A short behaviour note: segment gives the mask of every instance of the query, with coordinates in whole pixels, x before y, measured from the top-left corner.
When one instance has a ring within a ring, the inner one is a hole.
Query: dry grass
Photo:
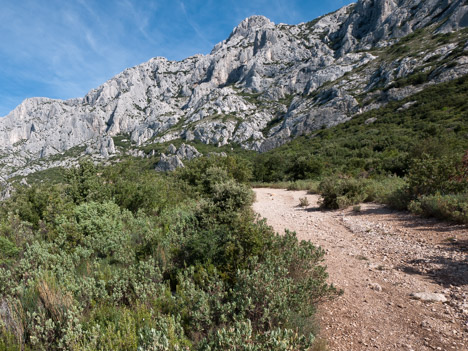
[[[46,310],[50,313],[53,320],[58,321],[64,322],[66,318],[66,313],[68,309],[72,306],[73,300],[71,294],[62,294],[56,285],[50,283],[46,280],[41,280],[38,284],[37,288],[39,294],[39,298]]]
[[[14,338],[19,345],[23,345],[24,327],[22,322],[24,319],[24,313],[21,304],[15,301],[7,299],[3,299],[0,303],[0,329],[6,331],[5,335],[9,335]]]

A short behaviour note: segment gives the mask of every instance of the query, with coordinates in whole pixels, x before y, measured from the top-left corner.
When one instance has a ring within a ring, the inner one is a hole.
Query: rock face
[[[436,0],[362,0],[357,3],[352,14],[347,19],[335,38],[338,42],[337,48],[340,54],[352,51],[369,49],[391,39],[403,37],[417,30],[428,26],[432,24],[436,24],[435,32],[446,33],[468,26],[468,3],[463,0],[448,0],[444,1]]]
[[[92,141],[86,149],[86,154],[91,155],[98,155],[104,158],[108,158],[111,154],[112,155],[116,153],[114,142],[112,138],[108,136],[104,136],[106,137],[99,137]]]
[[[262,151],[276,147],[299,135],[347,121],[355,114],[413,94],[419,87],[391,88],[392,82],[427,68],[426,59],[434,64],[448,58],[455,62],[450,66],[446,62],[428,76],[428,84],[453,79],[468,72],[466,31],[460,31],[459,45],[441,42],[439,46],[419,49],[420,58],[403,52],[399,55],[384,55],[379,49],[395,44],[401,37],[427,29],[432,35],[455,31],[468,26],[468,3],[464,0],[360,0],[353,4],[311,22],[295,25],[275,24],[263,16],[248,17],[236,27],[228,38],[215,46],[210,54],[193,56],[178,62],[156,57],[138,66],[127,69],[82,98],[63,101],[44,98],[27,99],[0,122],[0,162],[3,175],[11,176],[28,169],[50,167],[52,163],[47,161],[74,148],[84,147],[88,153],[106,158],[118,152],[111,138],[125,134],[137,146],[150,142],[162,142],[181,139],[220,146],[235,142],[245,148]],[[371,103],[363,104],[359,97],[368,92]]]
[[[182,143],[178,150],[172,143],[169,147],[167,151],[168,155],[162,153],[159,161],[156,165],[154,170],[162,172],[172,171],[180,167],[184,167],[183,160],[190,160],[203,155],[197,150],[192,146]]]

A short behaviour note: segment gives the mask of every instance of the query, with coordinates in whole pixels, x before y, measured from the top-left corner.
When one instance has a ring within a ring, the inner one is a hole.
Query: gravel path
[[[335,211],[318,211],[318,195],[308,195],[303,191],[289,191],[277,189],[259,188],[254,190],[258,199],[253,206],[254,210],[278,232],[288,229],[295,231],[300,239],[309,240],[325,249],[330,283],[345,290],[343,295],[320,306],[318,316],[322,337],[326,339],[331,351],[376,350],[447,350],[468,351],[468,227],[415,217],[410,214],[392,211],[378,204],[362,204],[359,213],[351,209]],[[298,206],[301,197],[307,197],[310,205],[304,209]],[[429,293],[418,299],[411,294]],[[442,301],[426,301],[426,299],[441,299]]]

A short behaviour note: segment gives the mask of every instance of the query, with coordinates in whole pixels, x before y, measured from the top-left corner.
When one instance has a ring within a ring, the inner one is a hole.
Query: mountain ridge
[[[468,5],[466,1],[432,0],[421,2],[409,0],[361,0],[313,21],[296,25],[275,24],[263,16],[251,16],[235,27],[227,39],[217,44],[209,55],[195,55],[180,61],[172,61],[159,57],[125,70],[81,98],[62,100],[43,98],[28,98],[0,121],[0,166],[5,177],[50,167],[49,158],[77,147],[85,147],[90,154],[107,157],[120,151],[114,145],[113,136],[128,135],[135,148],[150,142],[163,142],[180,139],[219,146],[234,143],[255,151],[266,151],[283,144],[294,137],[347,121],[358,113],[381,106],[393,99],[400,99],[419,91],[426,84],[454,79],[468,72],[466,31],[459,29],[468,25]],[[435,35],[463,33],[436,47],[412,53],[412,49],[400,44],[401,39],[419,31],[431,38]],[[427,74],[426,81],[421,84],[392,87],[393,83],[416,74]],[[52,164],[67,165],[72,158]],[[392,47],[400,48],[401,53],[392,53]],[[427,61],[432,58],[434,65],[428,66]]]

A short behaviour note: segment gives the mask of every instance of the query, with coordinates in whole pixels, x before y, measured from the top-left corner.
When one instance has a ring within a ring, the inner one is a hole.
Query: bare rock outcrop
[[[203,155],[193,146],[182,143],[178,149],[172,144],[168,147],[167,154],[162,153],[159,161],[156,165],[155,168],[156,171],[165,172],[172,171],[180,167],[184,167],[183,160],[191,160],[198,157]]]
[[[292,138],[344,122],[361,112],[381,106],[389,101],[404,98],[423,88],[410,86],[392,89],[391,84],[426,68],[426,62],[445,62],[450,59],[452,64],[442,63],[428,75],[428,84],[454,79],[468,73],[467,36],[460,36],[460,43],[445,44],[421,50],[421,57],[406,55],[404,50],[400,56],[382,55],[375,50],[395,44],[406,35],[425,29],[433,34],[452,32],[468,26],[468,6],[465,0],[361,0],[311,22],[295,25],[275,24],[264,16],[253,16],[241,22],[227,39],[216,45],[209,55],[196,55],[177,62],[157,57],[137,66],[127,69],[81,98],[64,101],[44,98],[27,99],[4,118],[0,119],[0,170],[7,177],[17,174],[41,160],[41,168],[47,167],[46,162],[72,148],[84,146],[89,153],[106,158],[117,152],[111,137],[127,134],[133,145],[140,146],[150,142],[164,142],[180,139],[219,146],[236,143],[247,149],[265,151],[283,144]],[[376,100],[363,105],[358,96],[371,92],[367,98]]]

